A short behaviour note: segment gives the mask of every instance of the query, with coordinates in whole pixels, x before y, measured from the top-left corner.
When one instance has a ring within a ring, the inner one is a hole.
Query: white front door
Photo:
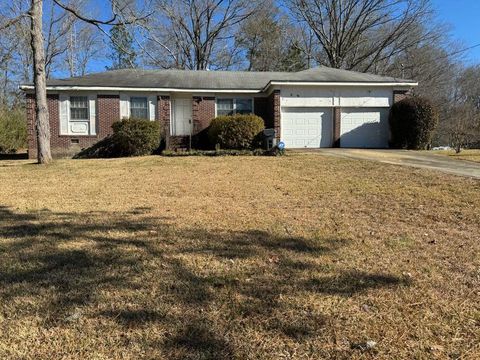
[[[341,113],[340,142],[340,147],[359,148],[387,148],[389,139],[389,125],[388,120],[389,108],[344,108]]]
[[[328,108],[311,108],[307,107],[303,108],[289,108],[287,107],[282,109],[281,120],[281,139],[287,148],[309,148],[332,147],[333,133],[332,110]]]
[[[173,116],[172,131],[172,135],[177,136],[186,136],[192,134],[192,98],[178,98],[173,100]]]

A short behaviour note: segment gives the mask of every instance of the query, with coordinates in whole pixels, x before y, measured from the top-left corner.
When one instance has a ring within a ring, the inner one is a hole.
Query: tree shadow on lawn
[[[46,210],[33,213],[17,213],[6,207],[0,207],[0,297],[5,318],[15,319],[42,314],[42,327],[65,329],[75,314],[94,322],[105,318],[116,330],[154,326],[165,330],[165,337],[149,345],[152,349],[159,348],[171,358],[229,358],[239,353],[227,334],[240,336],[241,324],[301,341],[318,333],[328,320],[324,315],[298,308],[281,299],[304,292],[328,295],[349,296],[369,289],[409,285],[404,279],[393,275],[335,271],[320,277],[311,274],[319,271],[315,261],[325,254],[333,253],[348,242],[341,239],[311,239],[278,236],[264,231],[216,231],[200,229],[181,229],[173,225],[171,219],[149,216],[150,208],[134,209],[125,213],[92,212],[88,213],[56,213]],[[251,264],[240,269],[235,266],[239,261]]]

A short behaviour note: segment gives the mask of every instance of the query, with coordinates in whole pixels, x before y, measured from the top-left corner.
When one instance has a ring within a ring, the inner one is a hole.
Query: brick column
[[[120,120],[120,104],[119,95],[106,95],[102,94],[97,96],[97,121],[98,127],[97,134],[100,139],[105,137],[113,132],[111,127],[113,123]]]
[[[192,112],[193,134],[195,135],[206,129],[210,124],[211,120],[215,117],[215,97],[200,97],[196,96],[192,98]]]
[[[28,159],[36,159],[38,154],[36,126],[35,94],[29,93],[26,97],[27,132],[28,150]],[[47,103],[49,119],[50,133],[51,138],[50,142],[51,151],[53,155],[56,148],[62,145],[58,137],[59,137],[59,96],[56,94],[47,94]]]
[[[340,147],[340,136],[341,116],[341,108],[339,107],[334,107],[333,110],[333,141],[332,146],[335,147]]]
[[[160,122],[160,125],[164,132],[166,149],[169,149],[170,145],[170,136],[171,132],[170,127],[171,117],[170,119],[171,111],[171,101],[170,96],[158,96],[157,101],[157,118]]]
[[[269,128],[274,128],[276,132],[276,138],[278,142],[280,139],[281,116],[280,109],[280,90],[274,90],[270,95],[268,99],[268,103],[269,113],[268,119],[265,119],[266,126]]]
[[[35,125],[35,95],[32,93],[27,93],[26,96],[26,105],[27,127],[28,154],[28,159],[37,159],[37,147]]]

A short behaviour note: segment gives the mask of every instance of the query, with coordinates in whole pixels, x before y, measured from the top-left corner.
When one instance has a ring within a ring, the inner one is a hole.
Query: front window
[[[217,115],[223,115],[244,114],[248,114],[253,113],[253,103],[252,99],[246,98],[233,98],[229,99],[217,99]]]
[[[147,98],[145,97],[131,97],[130,100],[130,113],[131,117],[135,118],[144,119],[148,119],[148,105]]]
[[[84,121],[89,119],[88,112],[88,97],[86,96],[73,96],[71,97],[70,98],[70,120],[75,121],[75,120],[80,121]]]

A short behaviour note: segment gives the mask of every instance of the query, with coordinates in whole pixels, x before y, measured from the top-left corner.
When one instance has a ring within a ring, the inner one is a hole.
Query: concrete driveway
[[[318,149],[321,154],[340,157],[375,161],[383,163],[429,169],[456,175],[476,178],[480,180],[480,163],[477,163],[450,158],[442,155],[437,155],[433,153],[425,152],[402,150],[389,150],[353,149],[344,149],[331,148],[327,149]]]

